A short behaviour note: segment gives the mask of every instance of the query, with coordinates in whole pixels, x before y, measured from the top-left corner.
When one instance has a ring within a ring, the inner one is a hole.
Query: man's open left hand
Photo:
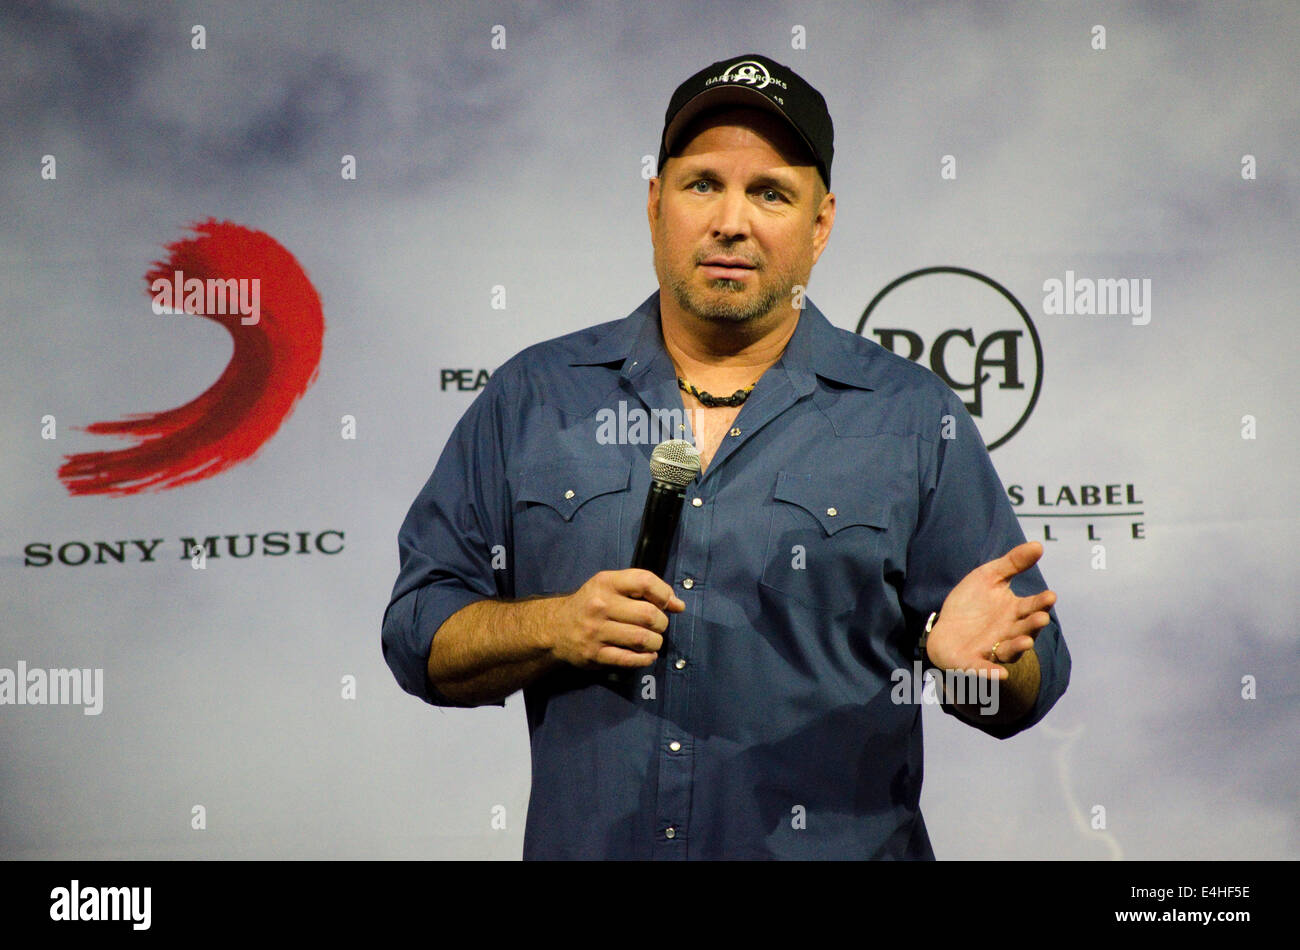
[[[1047,611],[1056,601],[1056,594],[1050,590],[1026,597],[1018,597],[1010,588],[1010,579],[1033,566],[1044,554],[1040,542],[1027,542],[1012,549],[1003,556],[976,567],[949,593],[927,641],[926,650],[932,662],[942,669],[985,671],[995,679],[1005,679],[1010,673],[1000,664],[1014,662],[1024,652],[1033,647],[1037,633],[1051,622]]]

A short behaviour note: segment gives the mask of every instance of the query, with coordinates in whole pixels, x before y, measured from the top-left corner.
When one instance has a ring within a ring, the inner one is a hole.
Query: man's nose
[[[714,204],[713,234],[717,238],[725,240],[734,240],[748,235],[750,227],[749,215],[750,209],[743,190],[729,189],[722,193]]]

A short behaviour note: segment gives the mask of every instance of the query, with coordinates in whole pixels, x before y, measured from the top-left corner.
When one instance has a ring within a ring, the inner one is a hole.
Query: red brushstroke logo
[[[160,281],[176,285],[171,311],[191,313],[219,322],[233,336],[234,353],[217,382],[191,402],[165,412],[134,414],[121,421],[93,423],[83,430],[94,434],[123,436],[138,443],[129,448],[69,455],[57,473],[72,495],[129,495],[147,490],[160,491],[208,478],[254,456],[276,432],[318,374],[324,326],[320,297],[295,257],[269,235],[228,222],[211,219],[189,226],[195,237],[167,244],[168,260],[154,262],[145,278],[158,305]],[[246,288],[256,280],[258,306],[251,317],[234,306],[211,306],[211,288]]]

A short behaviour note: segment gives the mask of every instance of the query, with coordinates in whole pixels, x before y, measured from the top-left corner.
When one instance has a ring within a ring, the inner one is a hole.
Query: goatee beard
[[[777,288],[772,288],[751,302],[746,303],[740,299],[713,301],[706,302],[698,299],[685,279],[675,278],[670,281],[670,288],[679,306],[685,311],[706,320],[731,323],[745,323],[767,315],[785,294]],[[739,295],[746,289],[744,281],[721,278],[708,281],[712,289],[726,293]]]

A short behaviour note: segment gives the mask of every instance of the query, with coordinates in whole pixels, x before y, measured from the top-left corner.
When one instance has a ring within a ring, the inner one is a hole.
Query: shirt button
[[[698,497],[694,497],[691,502],[693,507],[701,507],[703,503],[702,499]]]
[[[831,517],[835,517],[838,513],[836,507],[831,507],[827,509],[826,514]]]
[[[676,752],[680,751],[681,747],[681,743],[675,740],[669,744],[670,751]]]
[[[682,586],[686,589],[692,589],[694,585],[694,579],[687,577],[682,582]]]
[[[741,430],[737,427],[733,427],[729,433],[731,437],[737,437],[741,434]]]
[[[676,834],[676,829],[670,825],[665,831],[666,837],[670,839],[675,838]]]
[[[571,489],[565,491],[564,496],[565,499],[571,499],[575,496],[575,492]]]
[[[674,663],[674,667],[679,670],[683,669],[686,665],[686,661],[682,658],[678,658]]]

